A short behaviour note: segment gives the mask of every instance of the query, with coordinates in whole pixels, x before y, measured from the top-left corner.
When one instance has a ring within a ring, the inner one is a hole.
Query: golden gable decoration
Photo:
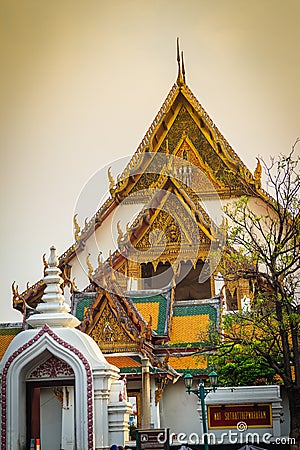
[[[111,310],[108,304],[106,304],[103,310],[99,319],[91,331],[90,335],[95,341],[103,352],[118,351],[124,351],[128,350],[137,349],[137,343],[133,341],[130,337],[126,332],[122,326],[116,319]]]

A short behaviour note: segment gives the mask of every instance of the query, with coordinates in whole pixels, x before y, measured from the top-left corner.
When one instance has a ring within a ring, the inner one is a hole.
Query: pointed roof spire
[[[27,323],[35,328],[41,327],[46,324],[52,327],[65,327],[74,328],[80,324],[79,320],[70,313],[70,307],[66,302],[60,286],[64,280],[60,277],[61,271],[58,266],[59,262],[56,253],[56,249],[53,245],[50,249],[50,256],[48,260],[48,265],[45,269],[45,274],[44,278],[45,288],[41,303],[39,303],[36,309],[36,313],[27,319]]]
[[[179,46],[179,39],[177,36],[177,57],[178,69],[177,84],[178,86],[182,86],[184,83],[184,79],[182,74],[181,65],[180,51]]]
[[[184,62],[183,51],[181,51],[181,55],[182,67],[182,72],[184,84],[186,83],[185,76],[185,69]]]

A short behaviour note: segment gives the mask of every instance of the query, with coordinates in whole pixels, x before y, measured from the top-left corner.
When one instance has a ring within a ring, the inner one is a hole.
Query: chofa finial
[[[257,188],[260,188],[261,186],[262,168],[262,164],[261,166],[260,159],[257,157],[256,156],[257,164],[254,173],[255,184]]]

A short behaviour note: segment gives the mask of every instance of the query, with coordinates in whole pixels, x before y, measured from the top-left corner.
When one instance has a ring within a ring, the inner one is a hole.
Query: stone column
[[[75,418],[75,405],[74,386],[64,386],[63,389],[63,394],[62,417],[62,426],[61,424],[62,432],[61,430],[62,448],[65,450],[73,450],[75,445],[75,436],[74,432],[75,426],[74,422]]]
[[[110,393],[108,407],[108,419],[109,441],[109,445],[115,444],[125,446],[125,442],[129,441],[129,416],[132,411],[132,405],[127,401],[127,397],[126,388],[123,380],[117,380],[112,383]]]
[[[282,406],[282,401],[280,391],[280,387],[276,385],[277,391],[277,399],[274,394],[274,398],[275,397],[272,402],[272,417],[273,433],[273,437],[278,437],[282,436],[281,427],[281,419],[283,407]]]
[[[108,406],[110,391],[110,387],[108,381],[109,373],[104,373],[101,371],[95,371],[93,375],[94,375],[94,423],[95,445],[95,449],[109,449],[108,418]]]
[[[151,415],[150,404],[150,379],[149,364],[149,360],[147,357],[143,357],[142,359],[141,357],[142,367],[142,406],[142,428],[150,428]]]
[[[160,418],[159,401],[156,405],[155,391],[156,393],[156,385],[155,380],[153,377],[150,381],[151,389],[151,423],[155,424],[154,425],[154,428],[160,428]]]

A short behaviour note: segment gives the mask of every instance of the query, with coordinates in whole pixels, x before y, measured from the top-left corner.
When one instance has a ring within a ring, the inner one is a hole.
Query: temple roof
[[[217,325],[217,309],[210,304],[205,303],[188,305],[181,305],[179,303],[173,307],[172,329],[169,345],[179,346],[188,344],[190,346],[201,346],[205,341],[209,332],[209,327],[212,325]],[[218,303],[215,307],[219,307]]]
[[[102,294],[94,293],[94,301],[90,292],[86,298],[84,293],[79,293],[79,300],[75,293],[76,314],[78,318],[83,317],[83,321],[80,329],[93,337],[103,352],[117,359],[112,363],[120,368],[123,373],[139,373],[139,360],[136,356],[143,354],[149,357],[151,363],[155,373],[158,371],[172,374],[179,372],[193,371],[202,374],[207,366],[207,358],[203,356],[193,358],[192,354],[203,345],[211,327],[218,325],[220,304],[220,298],[189,302],[174,302],[172,298],[172,287],[157,293],[150,291],[137,291],[128,293],[128,298],[101,290]],[[128,356],[127,351],[136,352],[134,358]]]
[[[151,328],[157,335],[162,336],[168,334],[168,324],[169,316],[168,311],[170,307],[170,301],[171,300],[160,294],[149,296],[137,297],[133,297],[131,293],[127,293],[144,319],[149,323],[151,322]]]
[[[0,362],[2,358],[12,340],[14,339],[16,335],[22,331],[22,324],[20,323],[13,323],[9,324],[0,324]]]
[[[135,190],[143,178],[143,174],[151,162],[151,158],[143,157],[149,153],[163,153],[167,155],[177,155],[181,157],[181,146],[189,145],[193,156],[197,153],[198,162],[218,191],[218,195],[231,196],[249,188],[256,191],[260,189],[260,182],[257,177],[253,176],[219,130],[203,107],[196,98],[185,81],[181,65],[176,82],[172,87],[161,107],[133,156],[123,171],[117,178],[116,183],[111,177],[110,182],[110,190],[111,196],[103,203],[90,220],[87,221],[81,230],[74,216],[75,242],[59,258],[59,266],[63,272],[65,266],[73,259],[77,252],[84,248],[85,243],[98,227],[100,227],[108,216],[118,205],[120,201]],[[44,290],[44,281],[40,280],[20,294],[16,289],[13,298],[13,306],[22,312],[24,305],[24,301],[35,308]],[[193,127],[194,136],[190,136],[189,127]],[[203,145],[204,153],[199,152],[199,146]],[[180,129],[176,128],[176,122],[180,123]]]
[[[185,355],[175,356],[171,356],[168,362],[177,372],[182,373],[191,373],[201,375],[207,374],[207,357],[200,355],[195,354],[191,355],[183,356]]]
[[[140,208],[133,223],[124,231],[118,226],[118,249],[111,248],[111,256],[99,264],[95,271],[89,270],[86,287],[82,293],[74,291],[73,312],[82,323],[79,327],[96,340],[105,352],[130,350],[151,356],[153,367],[166,368],[167,364],[164,359],[167,355],[173,368],[195,370],[198,363],[200,369],[206,367],[206,362],[197,363],[189,354],[180,362],[174,351],[187,344],[192,349],[202,342],[201,335],[207,333],[209,324],[218,322],[218,299],[210,299],[210,303],[187,305],[174,303],[174,297],[160,293],[152,294],[127,293],[115,270],[119,269],[129,255],[132,248],[152,246],[149,231],[159,222],[166,226],[166,233],[175,232],[173,223],[164,220],[162,208],[174,195],[179,204],[173,208],[180,227],[182,241],[189,250],[194,247],[196,242],[201,242],[201,253],[197,250],[193,264],[200,258],[205,259],[212,243],[218,242],[217,226],[203,206],[202,199],[217,196],[221,198],[234,198],[246,193],[266,196],[261,189],[259,166],[253,176],[221,133],[186,83],[183,62],[178,58],[178,77],[133,156],[116,180],[108,172],[110,196],[80,229],[75,213],[74,220],[75,242],[59,257],[59,264],[65,284],[71,284],[68,266],[78,253],[85,251],[87,241],[124,200],[135,202]],[[45,286],[42,279],[22,293],[13,285],[13,303],[15,308],[23,312],[26,307],[36,307],[41,300]],[[118,359],[120,369],[134,367],[138,362],[135,357],[123,356]],[[189,184],[177,175],[188,166],[195,168]],[[181,219],[185,214],[192,218],[198,231]],[[165,261],[169,261],[171,253],[167,245],[165,253]],[[114,333],[118,338],[113,346],[110,337]],[[190,260],[190,253],[183,254],[181,260]],[[197,177],[197,171],[205,174],[206,180]],[[154,258],[153,266],[158,265]]]

